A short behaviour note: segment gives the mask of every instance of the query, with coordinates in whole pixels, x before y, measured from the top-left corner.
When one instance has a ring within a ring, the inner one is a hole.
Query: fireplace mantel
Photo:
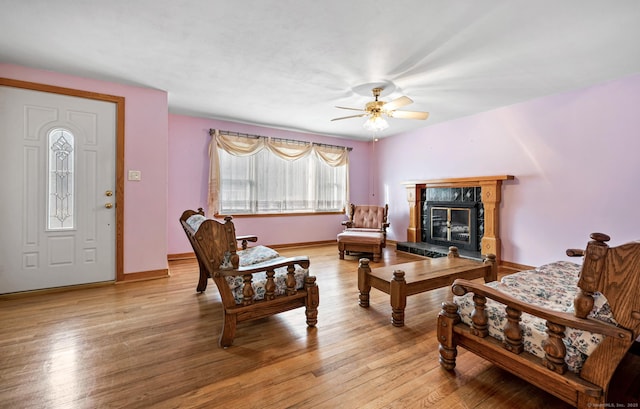
[[[422,209],[420,203],[420,191],[425,188],[456,187],[481,187],[481,196],[485,214],[484,229],[484,235],[481,242],[481,250],[482,254],[494,253],[499,261],[501,244],[499,233],[499,204],[501,200],[501,189],[502,181],[515,179],[513,175],[498,175],[494,176],[485,176],[424,180],[408,181],[402,183],[406,188],[409,205],[409,225],[407,231],[407,242],[419,242],[422,236],[421,225]]]

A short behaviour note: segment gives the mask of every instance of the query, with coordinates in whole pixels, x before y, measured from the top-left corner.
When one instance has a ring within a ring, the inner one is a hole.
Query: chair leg
[[[206,269],[200,261],[198,258],[199,272],[199,281],[197,287],[197,292],[202,293],[206,290],[209,276],[206,271]]]
[[[439,362],[442,367],[447,370],[452,370],[456,367],[457,346],[454,339],[453,332],[453,326],[461,320],[457,312],[458,306],[451,302],[444,302],[442,305],[442,309],[438,316],[437,323],[437,336],[439,344]]]
[[[219,347],[226,348],[232,345],[236,330],[237,324],[237,316],[234,314],[228,314],[223,311],[223,326],[222,331],[219,338]]]

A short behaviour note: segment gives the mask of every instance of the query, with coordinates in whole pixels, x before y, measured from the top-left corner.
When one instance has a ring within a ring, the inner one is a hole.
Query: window
[[[336,147],[320,147],[307,143],[274,141],[263,139],[261,143],[253,140],[251,149],[244,146],[240,156],[223,147],[217,146],[217,163],[219,167],[218,199],[215,214],[257,214],[309,212],[343,212],[347,201],[348,158],[346,148]],[[230,139],[221,144],[229,148]],[[340,154],[340,161],[334,160]]]
[[[48,167],[49,179],[48,187],[47,228],[50,230],[67,230],[75,228],[74,215],[74,136],[69,130],[58,128],[50,131],[48,135],[48,147],[49,151],[48,160]]]

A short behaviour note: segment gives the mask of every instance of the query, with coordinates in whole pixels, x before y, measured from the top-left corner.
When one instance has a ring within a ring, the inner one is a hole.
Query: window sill
[[[223,218],[227,216],[230,216],[234,218],[263,217],[279,217],[286,216],[284,217],[294,216],[303,216],[326,215],[344,215],[346,211],[341,211],[315,212],[302,212],[280,213],[255,213],[225,214],[215,214],[213,218]]]

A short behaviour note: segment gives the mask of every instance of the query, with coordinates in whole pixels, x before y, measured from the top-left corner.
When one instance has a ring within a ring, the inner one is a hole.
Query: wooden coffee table
[[[497,280],[497,267],[495,255],[489,254],[484,262],[460,258],[456,247],[450,247],[450,251],[447,257],[428,259],[372,269],[367,258],[360,259],[358,271],[359,305],[365,308],[369,308],[370,291],[372,287],[390,295],[390,301],[392,309],[392,325],[399,327],[404,326],[404,313],[408,296],[451,285],[455,279],[474,279],[484,277],[485,282]]]

